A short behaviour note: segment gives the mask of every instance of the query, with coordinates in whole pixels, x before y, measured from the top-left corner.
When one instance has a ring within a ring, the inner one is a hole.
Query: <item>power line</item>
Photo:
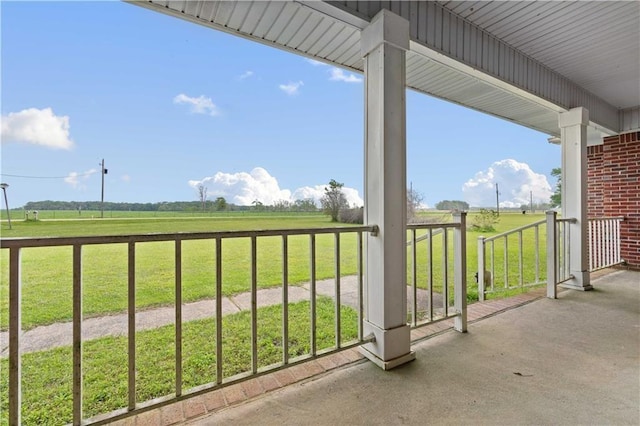
[[[79,174],[74,175],[58,176],[36,176],[16,175],[10,174],[0,173],[0,176],[10,177],[17,178],[40,179],[65,179],[71,177],[78,177],[87,176],[98,173],[98,171],[90,171],[92,172],[87,172]]]

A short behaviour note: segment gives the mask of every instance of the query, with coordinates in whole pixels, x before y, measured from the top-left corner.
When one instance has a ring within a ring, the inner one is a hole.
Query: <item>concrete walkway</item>
[[[414,345],[417,360],[386,373],[369,362],[352,363],[347,366],[271,392],[265,392],[234,406],[228,402],[234,393],[219,393],[229,407],[192,420],[186,424],[202,426],[219,424],[260,425],[470,425],[639,425],[640,419],[640,272],[618,271],[593,280],[594,291],[563,290],[556,301],[542,297],[532,302],[470,324],[468,334],[449,332],[437,334]],[[136,419],[136,425],[150,419],[160,424],[171,424],[171,406]],[[187,419],[194,406],[183,403],[180,413]],[[470,305],[471,310],[493,303]]]
[[[21,333],[21,353],[27,353],[72,345],[73,330],[71,321],[32,328]],[[82,326],[83,341],[109,336],[126,336],[128,332],[128,315],[124,313],[83,319]],[[170,306],[136,311],[136,331],[142,331],[175,323],[175,307]],[[182,311],[183,322],[215,317],[216,303],[215,298],[183,304]],[[222,308],[223,316],[251,309],[251,293],[243,293],[222,299]],[[354,308],[358,307],[357,276],[341,277],[341,303]],[[257,306],[262,307],[279,304],[282,300],[282,288],[276,288],[257,290]],[[291,303],[308,300],[310,296],[310,283],[299,286],[289,286],[288,298]],[[335,280],[329,279],[316,281],[316,291],[318,295],[335,297]],[[8,357],[8,332],[0,332],[0,357]],[[418,306],[426,306],[427,294],[426,290],[418,290]],[[434,306],[442,306],[441,296],[434,293]],[[408,291],[409,299],[408,303],[412,303],[412,293]]]

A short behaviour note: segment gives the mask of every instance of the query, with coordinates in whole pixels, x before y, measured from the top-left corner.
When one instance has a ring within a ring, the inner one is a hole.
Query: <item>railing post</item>
[[[546,239],[547,251],[547,297],[554,299],[557,297],[557,291],[556,287],[557,279],[557,246],[556,223],[556,219],[557,213],[554,211],[546,211],[546,217],[547,235]]]
[[[466,212],[455,212],[453,215],[453,221],[460,226],[454,228],[454,308],[459,315],[454,318],[454,328],[460,332],[467,332],[467,314],[466,263]]]
[[[21,371],[20,338],[21,330],[21,248],[10,248],[9,273],[9,393],[9,425],[16,426],[21,424],[21,383],[22,382]]]
[[[485,268],[485,236],[478,236],[477,259],[477,272],[478,294],[479,301],[485,301]]]

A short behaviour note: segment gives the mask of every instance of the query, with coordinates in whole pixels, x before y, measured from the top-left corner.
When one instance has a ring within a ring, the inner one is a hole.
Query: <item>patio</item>
[[[592,273],[593,292],[561,290],[556,301],[545,297],[542,288],[515,297],[472,304],[469,308],[469,333],[453,333],[452,320],[435,323],[412,331],[412,348],[416,353],[416,360],[386,373],[367,361],[353,348],[139,414],[113,423],[120,425],[296,424],[638,424],[640,420],[640,271],[609,269]]]
[[[610,270],[593,280],[594,291],[587,292],[560,290],[557,301],[541,297],[533,301],[474,322],[472,315],[468,334],[445,331],[413,343],[412,349],[416,351],[416,360],[391,371],[384,372],[371,363],[360,361],[329,373],[320,374],[277,391],[264,393],[246,402],[188,421],[194,425],[225,424],[565,424],[638,424],[640,420],[640,271]],[[149,420],[170,423],[171,406],[139,416],[137,425]]]

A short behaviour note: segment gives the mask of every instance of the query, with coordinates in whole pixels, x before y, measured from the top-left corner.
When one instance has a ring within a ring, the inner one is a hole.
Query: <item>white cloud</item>
[[[328,65],[324,63],[320,61],[319,61],[309,58],[305,58],[305,61],[314,66],[325,66]]]
[[[361,83],[364,79],[352,73],[347,74],[341,69],[333,67],[329,70],[330,72],[330,81],[340,81],[350,83]]]
[[[217,197],[220,196],[237,205],[250,205],[256,200],[265,205],[271,205],[275,202],[281,200],[290,200],[292,193],[288,190],[281,190],[276,179],[269,174],[266,170],[260,167],[256,167],[249,173],[244,172],[232,173],[217,172],[214,176],[205,178],[199,181],[193,180],[189,181],[189,185],[196,189],[201,184],[207,187],[209,195]]]
[[[254,72],[252,71],[247,71],[245,72],[239,76],[238,75],[238,80],[243,80],[248,78],[254,75]]]
[[[196,98],[194,97],[190,97],[182,93],[174,97],[173,102],[176,104],[186,104],[191,106],[190,110],[193,113],[200,114],[204,114],[214,116],[218,115],[219,111],[216,105],[212,101],[212,99],[203,95]]]
[[[251,205],[256,200],[265,205],[272,205],[279,201],[292,201],[304,199],[313,199],[319,207],[320,199],[324,194],[325,185],[308,186],[296,189],[293,193],[289,190],[280,188],[276,178],[270,175],[268,171],[261,167],[256,167],[249,173],[244,172],[232,173],[218,172],[214,175],[200,180],[191,180],[187,183],[194,189],[203,184],[207,189],[209,197],[224,197],[228,202],[238,205]],[[350,205],[362,206],[363,202],[356,189],[343,187],[343,191]]]
[[[329,81],[337,81],[349,83],[361,83],[363,80],[363,78],[355,74],[351,73],[345,73],[342,69],[335,67],[331,67],[326,71],[330,74]],[[308,58],[304,60],[314,66],[329,66],[328,64],[312,59]]]
[[[128,175],[126,174],[121,176],[121,180],[124,182],[128,182],[127,183],[131,181],[131,177]]]
[[[301,81],[297,81],[299,82],[291,82],[287,84],[283,84],[279,85],[279,88],[283,91],[289,95],[297,95],[299,92],[299,88],[305,84]]]
[[[324,196],[327,185],[317,185],[312,187],[307,186],[296,189],[293,193],[292,200],[313,199],[318,207],[321,205],[320,199]],[[359,195],[358,191],[355,189],[347,187],[343,187],[342,190],[348,202],[349,206],[353,206],[360,207],[364,205],[364,201]]]
[[[43,146],[54,149],[71,149],[75,143],[70,139],[69,130],[69,116],[56,116],[50,108],[41,109],[29,108],[16,113],[10,113],[6,116],[2,116],[1,129],[1,136],[2,142],[16,142]]]
[[[64,178],[64,182],[68,184],[75,189],[84,189],[85,187],[81,182],[86,180],[92,175],[99,172],[97,169],[91,169],[82,173],[74,172],[70,172],[68,176]]]
[[[488,169],[477,173],[462,186],[464,200],[474,207],[490,207],[496,205],[496,191],[495,184],[498,183],[500,206],[505,208],[514,207],[518,208],[523,204],[529,205],[531,195],[534,202],[548,202],[552,191],[545,175],[534,172],[528,164],[519,162],[513,159],[505,159],[493,163]]]

